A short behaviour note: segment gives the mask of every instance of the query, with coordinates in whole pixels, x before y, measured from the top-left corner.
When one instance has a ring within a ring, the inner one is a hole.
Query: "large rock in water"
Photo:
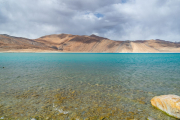
[[[156,107],[161,110],[165,112],[171,116],[173,116],[177,118],[180,118],[180,96],[174,95],[164,95],[160,96],[157,96],[151,99],[151,104],[155,107]]]

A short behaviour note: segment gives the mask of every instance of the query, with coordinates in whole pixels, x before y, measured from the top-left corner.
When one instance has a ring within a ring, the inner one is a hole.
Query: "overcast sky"
[[[89,35],[94,34],[114,40],[140,40],[159,39],[171,41],[180,41],[180,0],[0,0],[0,34],[8,34],[14,36],[30,38],[37,38],[45,35],[54,34],[58,34],[65,33],[79,35]]]

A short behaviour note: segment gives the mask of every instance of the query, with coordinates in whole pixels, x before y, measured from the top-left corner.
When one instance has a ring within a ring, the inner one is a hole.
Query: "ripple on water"
[[[115,119],[138,119],[142,120],[146,119],[150,116],[158,120],[168,119],[175,120],[175,119],[168,116],[162,112],[152,107],[150,103],[151,98],[158,95],[165,94],[175,94],[180,95],[180,90],[179,86],[180,82],[180,55],[153,55],[149,54],[149,55],[144,54],[140,55],[132,54],[133,55],[125,54],[73,54],[14,54],[0,54],[0,64],[2,65],[7,69],[0,69],[0,118],[9,119],[52,119],[73,119],[82,119],[91,120],[100,119],[104,120]]]

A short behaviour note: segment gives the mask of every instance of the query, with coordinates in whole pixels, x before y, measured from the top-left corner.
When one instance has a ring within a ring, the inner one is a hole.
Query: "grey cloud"
[[[0,0],[0,34],[8,34],[16,36],[26,37],[31,38],[37,38],[49,34],[56,34],[65,33],[83,35],[89,35],[93,33],[105,37],[116,40],[126,40],[149,39],[162,39],[172,41],[180,41],[180,18],[178,15],[180,11],[179,4],[180,6],[180,0],[163,0],[165,1],[157,0],[146,1],[142,0],[88,0],[23,0]]]
[[[111,5],[111,4],[120,3],[121,3],[121,0],[67,0],[62,2],[71,8],[76,10],[80,10],[81,12],[81,10],[90,11],[95,11],[100,8]]]

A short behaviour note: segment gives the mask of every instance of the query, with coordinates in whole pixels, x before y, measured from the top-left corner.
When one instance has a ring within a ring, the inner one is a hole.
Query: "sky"
[[[89,35],[93,34],[111,39],[112,40],[140,40],[161,39],[163,40],[180,42],[180,0],[0,0],[0,34],[7,34],[12,36],[23,37],[34,39],[43,36],[53,34],[60,34],[62,33],[78,35]]]

